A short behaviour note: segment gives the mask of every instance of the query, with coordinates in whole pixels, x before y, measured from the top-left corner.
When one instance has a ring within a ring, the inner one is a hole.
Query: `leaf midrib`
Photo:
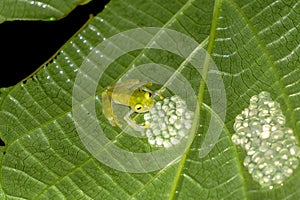
[[[208,72],[209,64],[209,59],[207,56],[210,56],[212,52],[215,36],[217,24],[217,20],[219,15],[219,11],[221,3],[222,0],[215,0],[212,19],[211,27],[210,31],[208,44],[206,57],[204,62],[204,66],[198,94],[197,101],[198,105],[196,110],[195,115],[196,116],[193,121],[193,125],[192,130],[196,131],[196,127],[193,127],[199,124],[194,121],[200,119],[200,108],[203,102],[203,101],[205,86],[206,77]],[[170,193],[169,200],[170,200],[174,199],[179,182],[181,178],[184,165],[185,165],[187,156],[190,150],[191,143],[190,143],[183,155],[177,170]]]

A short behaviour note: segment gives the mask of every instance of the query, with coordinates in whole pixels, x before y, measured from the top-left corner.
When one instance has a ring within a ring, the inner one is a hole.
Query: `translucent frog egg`
[[[179,143],[182,138],[188,135],[189,131],[191,127],[194,113],[188,110],[187,106],[185,101],[176,95],[169,98],[164,98],[164,100],[156,102],[152,108],[144,116],[145,124],[144,135],[146,135],[148,139],[149,144],[158,147],[163,147],[168,148]]]
[[[276,185],[281,185],[288,177],[292,175],[294,169],[296,169],[299,163],[298,159],[300,156],[300,149],[297,144],[299,143],[293,133],[293,130],[285,126],[286,119],[282,112],[279,103],[272,100],[270,94],[267,92],[261,92],[260,94],[252,96],[250,99],[250,103],[249,107],[244,109],[240,114],[236,116],[234,126],[235,133],[232,136],[233,143],[240,146],[246,150],[247,155],[244,161],[244,165],[252,176],[253,180],[257,181],[262,187],[267,187],[271,189]]]

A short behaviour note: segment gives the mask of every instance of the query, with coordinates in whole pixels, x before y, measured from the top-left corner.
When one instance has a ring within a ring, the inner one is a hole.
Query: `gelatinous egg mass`
[[[186,102],[179,97],[180,96],[175,95],[170,98],[164,98],[164,100],[156,102],[153,107],[149,111],[149,112],[144,115],[145,124],[146,130],[145,128],[144,133],[147,137],[150,144],[154,146],[161,147],[163,146],[167,148],[179,143],[182,138],[188,135],[190,129],[192,125],[193,116],[193,112],[189,111],[187,107]]]
[[[257,95],[251,97],[249,107],[244,109],[241,114],[236,116],[234,126],[235,133],[232,137],[232,141],[237,145],[239,145],[246,150],[247,154],[244,160],[244,165],[252,176],[254,180],[258,182],[263,187],[267,187],[271,189],[276,185],[281,185],[293,172],[297,167],[299,163],[298,159],[300,154],[297,138],[293,135],[293,130],[285,126],[285,116],[283,115],[278,102],[272,100],[268,92],[263,91]]]

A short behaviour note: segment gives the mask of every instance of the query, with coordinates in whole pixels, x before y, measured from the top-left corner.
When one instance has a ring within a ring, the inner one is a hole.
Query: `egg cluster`
[[[289,177],[298,166],[298,158],[300,154],[299,148],[297,145],[298,141],[294,135],[292,129],[285,127],[285,117],[282,113],[279,103],[272,101],[269,92],[262,92],[259,94],[251,97],[249,107],[244,109],[241,114],[236,116],[234,126],[235,133],[232,137],[232,141],[237,145],[241,146],[246,150],[247,154],[244,160],[244,165],[252,176],[254,180],[258,182],[263,187],[269,187],[271,190],[275,184],[282,184],[285,179]]]
[[[148,113],[144,114],[145,126],[144,134],[146,135],[150,144],[154,146],[161,147],[163,146],[167,148],[179,143],[182,138],[188,135],[189,131],[192,126],[193,112],[189,111],[187,107],[186,102],[179,97],[175,95],[170,98],[165,98],[161,101],[157,101],[154,105],[149,111]]]

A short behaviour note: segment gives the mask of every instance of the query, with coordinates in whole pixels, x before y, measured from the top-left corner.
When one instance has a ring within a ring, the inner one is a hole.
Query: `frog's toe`
[[[158,96],[161,100],[165,98],[164,97],[162,94],[165,90],[166,92],[166,88],[162,87],[162,88],[154,93],[154,96]]]

